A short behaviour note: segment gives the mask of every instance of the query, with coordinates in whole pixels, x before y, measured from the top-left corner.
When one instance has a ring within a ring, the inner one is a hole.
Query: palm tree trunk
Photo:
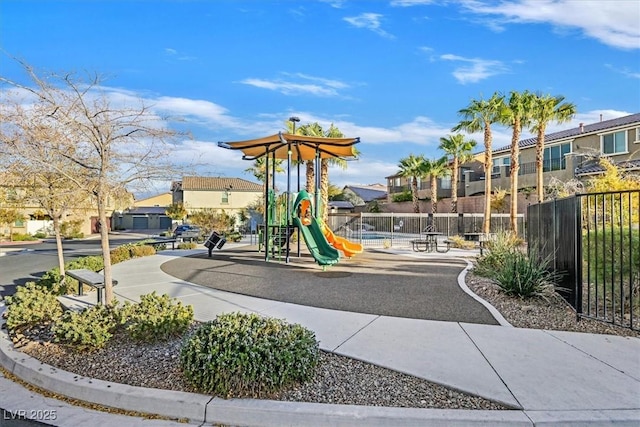
[[[545,131],[545,127],[541,126],[538,132],[536,144],[536,174],[537,190],[538,202],[542,202],[544,198],[543,164],[544,143]]]
[[[452,192],[451,199],[451,213],[457,213],[457,203],[458,181],[458,171],[459,167],[458,162],[458,158],[454,156],[453,161],[452,171],[451,194]]]
[[[313,194],[315,191],[315,177],[314,164],[314,160],[309,160],[307,161],[306,162],[306,189],[309,194]]]
[[[485,198],[484,209],[483,234],[490,234],[491,216],[491,199],[492,189],[491,184],[492,166],[493,168],[492,159],[492,154],[491,150],[492,142],[491,130],[488,124],[486,123],[484,132],[485,150],[485,160],[484,164],[485,176]]]
[[[437,194],[437,179],[435,175],[431,175],[431,205],[432,203],[431,209],[433,214],[437,213],[437,205],[438,201]]]
[[[420,213],[420,208],[418,194],[417,176],[416,178],[415,176],[411,178],[411,187],[412,197],[413,209],[414,213]]]
[[[510,209],[510,217],[511,229],[516,235],[518,231],[517,228],[518,196],[518,183],[519,161],[519,145],[518,145],[520,133],[520,122],[516,121],[514,124],[514,129],[512,141],[511,154],[510,177],[511,202]]]
[[[321,181],[320,179],[321,187],[321,193],[322,215],[317,215],[322,218],[325,223],[327,223],[328,217],[328,189],[329,185],[328,168],[328,159],[321,159],[321,163],[320,165],[321,169],[320,173]]]

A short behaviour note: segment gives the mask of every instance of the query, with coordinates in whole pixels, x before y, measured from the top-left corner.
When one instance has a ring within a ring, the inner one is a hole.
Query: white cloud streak
[[[473,0],[463,0],[462,4],[464,9],[472,13],[482,15],[496,15],[498,19],[489,19],[484,22],[489,26],[497,29],[506,23],[547,23],[559,29],[576,29],[586,36],[597,40],[606,45],[622,49],[640,49],[640,27],[638,23],[640,15],[640,7],[637,1],[614,1],[596,0],[588,1],[566,0],[523,0],[504,2],[499,3]]]
[[[337,80],[313,76],[301,73],[282,73],[284,78],[271,79],[257,78],[247,78],[239,82],[246,85],[279,92],[286,95],[299,95],[306,94],[321,97],[337,97],[341,96],[339,90],[351,87],[346,83]]]
[[[363,13],[359,15],[352,17],[346,17],[342,19],[347,22],[353,26],[357,28],[363,28],[372,31],[381,36],[387,38],[393,39],[395,36],[382,29],[381,24],[382,19],[383,15],[375,13]]]
[[[465,64],[455,69],[453,75],[460,84],[475,83],[496,75],[503,74],[509,71],[508,67],[503,62],[496,60],[492,60],[477,58],[466,58],[458,55],[450,54],[445,54],[440,56],[440,59],[446,61],[461,62]]]

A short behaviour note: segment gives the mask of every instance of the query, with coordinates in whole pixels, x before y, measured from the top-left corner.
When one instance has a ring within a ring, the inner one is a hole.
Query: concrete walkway
[[[154,291],[167,294],[193,306],[197,320],[206,321],[225,311],[255,312],[301,324],[314,331],[322,349],[403,372],[513,407],[514,411],[481,411],[389,408],[312,404],[251,400],[225,400],[198,395],[107,384],[101,381],[81,379],[54,369],[44,369],[36,362],[13,350],[5,337],[0,340],[0,360],[9,371],[52,391],[123,408],[189,419],[194,422],[273,426],[292,425],[515,425],[640,425],[640,339],[600,335],[513,328],[497,315],[499,326],[479,324],[423,320],[358,313],[311,307],[231,293],[196,285],[168,275],[160,269],[161,265],[180,256],[203,252],[196,251],[164,251],[155,256],[137,259],[114,266],[114,277],[120,281],[115,291],[118,299],[138,300],[139,296]],[[465,270],[458,280],[463,287]]]

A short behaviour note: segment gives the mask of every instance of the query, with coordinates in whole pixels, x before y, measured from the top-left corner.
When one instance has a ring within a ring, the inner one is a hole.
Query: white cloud
[[[350,88],[348,84],[338,80],[312,76],[301,73],[282,73],[284,77],[275,79],[249,78],[240,81],[240,83],[260,88],[279,92],[286,95],[292,95],[309,94],[321,97],[336,97],[341,96],[338,90]]]
[[[467,64],[458,67],[454,70],[453,75],[461,84],[476,83],[495,75],[503,74],[508,72],[508,68],[503,62],[496,60],[492,60],[477,58],[467,58],[452,54],[445,54],[440,56],[440,59],[447,61],[461,62]]]
[[[381,36],[388,38],[394,38],[396,37],[381,28],[381,22],[383,15],[375,13],[363,13],[353,17],[348,17],[342,18],[347,22],[352,25],[358,28],[362,28],[367,29],[376,33]]]
[[[587,36],[610,46],[625,49],[640,49],[640,28],[638,21],[640,14],[640,8],[637,1],[602,1],[550,0],[520,0],[500,3],[471,0],[466,0],[461,3],[466,10],[476,14],[500,16],[497,20],[488,20],[484,23],[493,27],[498,27],[506,23],[547,23],[561,29],[577,29]]]
[[[416,6],[434,4],[436,3],[436,0],[392,0],[390,4],[391,6],[398,7],[405,7]]]

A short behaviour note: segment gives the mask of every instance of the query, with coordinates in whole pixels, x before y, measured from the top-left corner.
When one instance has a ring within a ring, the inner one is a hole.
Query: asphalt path
[[[486,308],[463,291],[458,284],[458,276],[467,265],[465,261],[448,258],[436,259],[418,259],[369,250],[351,259],[345,259],[323,271],[307,253],[300,258],[292,257],[289,265],[281,261],[264,262],[262,253],[258,253],[255,246],[218,251],[210,258],[205,254],[178,258],[165,263],[160,267],[164,272],[178,278],[211,288],[262,298],[310,306],[370,314],[409,318],[487,324],[499,324]]]
[[[57,251],[55,242],[47,241],[39,243],[27,243],[7,245],[0,245],[0,252],[5,252],[0,258],[0,297],[8,296],[14,294],[16,286],[25,284],[26,282],[38,280],[44,273],[58,265]],[[101,254],[100,240],[94,236],[94,238],[78,240],[63,240],[63,247],[65,262],[84,256]],[[123,244],[141,240],[144,236],[125,234],[110,235],[110,244],[112,248]]]

